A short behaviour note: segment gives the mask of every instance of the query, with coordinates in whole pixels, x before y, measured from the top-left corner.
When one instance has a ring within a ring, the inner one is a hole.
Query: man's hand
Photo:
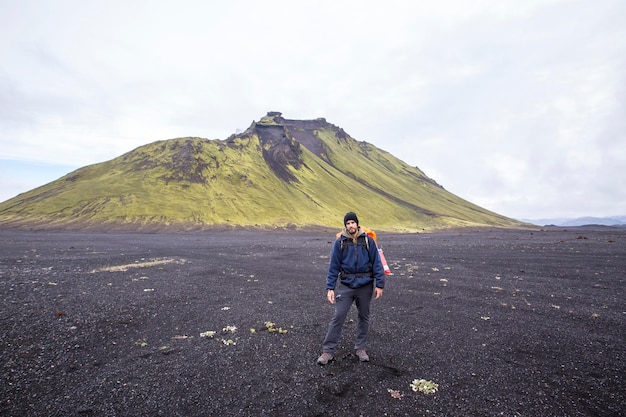
[[[379,299],[383,294],[383,289],[381,288],[376,287],[374,290],[375,295],[375,299]]]
[[[334,304],[335,302],[335,294],[334,290],[328,290],[327,293],[327,298],[329,302],[329,303]]]

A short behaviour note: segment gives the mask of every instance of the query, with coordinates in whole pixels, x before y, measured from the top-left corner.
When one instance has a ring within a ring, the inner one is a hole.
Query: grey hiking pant
[[[362,287],[353,289],[340,283],[335,290],[335,313],[328,327],[328,331],[322,346],[323,352],[333,354],[338,344],[342,331],[343,325],[353,302],[357,305],[358,318],[356,334],[355,349],[365,349],[367,346],[367,340],[369,325],[369,319],[370,303],[372,298],[374,283]]]

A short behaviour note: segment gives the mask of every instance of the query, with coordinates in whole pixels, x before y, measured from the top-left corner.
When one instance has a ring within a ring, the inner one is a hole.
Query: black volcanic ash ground
[[[2,384],[0,415],[7,416],[423,416],[626,416],[626,308],[624,300],[626,261],[626,233],[622,231],[558,230],[546,231],[467,231],[409,235],[378,235],[392,270],[382,299],[373,302],[369,352],[372,362],[359,363],[352,350],[356,316],[353,309],[334,362],[322,368],[315,363],[333,309],[325,300],[325,275],[333,236],[309,233],[248,231],[177,234],[2,232],[0,263]],[[424,379],[438,384],[438,392],[429,395],[410,390],[413,379]]]

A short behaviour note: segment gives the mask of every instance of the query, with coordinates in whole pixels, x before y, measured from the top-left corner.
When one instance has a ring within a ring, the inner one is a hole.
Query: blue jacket
[[[382,264],[375,241],[359,228],[357,235],[357,239],[353,240],[344,228],[339,238],[335,240],[331,254],[326,286],[326,289],[335,289],[339,278],[343,284],[356,288],[372,283],[375,279],[375,286],[379,288],[384,288],[385,280],[385,276]],[[369,241],[369,250],[365,244],[365,239],[360,236],[364,236]]]

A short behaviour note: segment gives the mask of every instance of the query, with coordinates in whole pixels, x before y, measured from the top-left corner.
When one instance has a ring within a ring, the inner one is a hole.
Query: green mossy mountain
[[[279,112],[270,112],[242,133],[233,135],[224,141],[190,137],[158,141],[138,148],[112,160],[84,167],[43,186],[17,196],[0,204],[0,227],[38,229],[91,230],[197,230],[217,228],[250,227],[267,229],[284,228],[339,228],[344,212],[356,211],[363,223],[376,229],[394,232],[410,232],[468,226],[520,227],[522,223],[486,210],[450,193],[415,167],[368,143],[355,140],[340,128],[322,118],[313,120],[287,120]]]

